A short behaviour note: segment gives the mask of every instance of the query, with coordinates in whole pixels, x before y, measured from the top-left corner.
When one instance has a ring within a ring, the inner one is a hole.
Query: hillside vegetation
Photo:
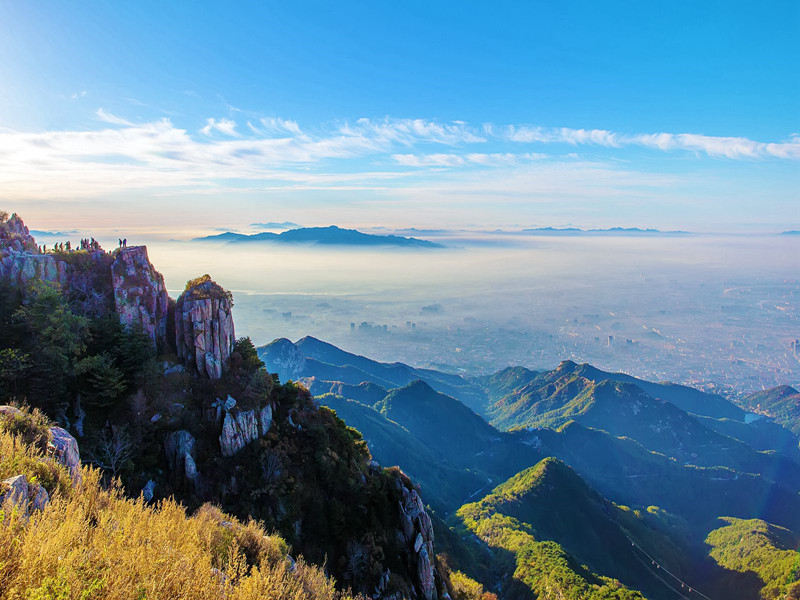
[[[800,537],[788,530],[757,519],[748,519],[722,518],[726,525],[711,532],[705,541],[711,546],[710,556],[721,565],[737,574],[756,575],[757,581],[749,578],[753,594],[765,600],[774,600],[781,599],[792,600],[800,598]],[[741,582],[745,578],[736,578]]]
[[[282,339],[258,351],[272,369],[279,369],[307,384],[322,402],[364,434],[376,459],[386,464],[398,464],[415,478],[443,522],[434,517],[440,551],[448,554],[449,563],[509,597],[574,593],[577,599],[598,594],[644,594],[649,598],[673,598],[676,594],[646,571],[638,557],[652,567],[651,560],[630,550],[641,547],[682,579],[670,585],[698,588],[713,598],[753,600],[767,584],[751,572],[741,573],[709,556],[705,537],[718,526],[722,514],[742,519],[759,518],[792,532],[800,529],[798,438],[788,429],[766,418],[745,419],[743,410],[721,397],[678,385],[648,382],[566,361],[550,372],[511,367],[488,377],[470,378],[368,360],[309,337],[294,344]],[[472,403],[483,396],[485,415],[500,430],[480,419],[458,399],[464,397]],[[531,469],[544,459],[550,469]]]
[[[620,510],[598,496],[570,468],[551,457],[520,473],[501,485],[479,502],[465,505],[456,513],[463,524],[498,552],[496,561],[514,560],[513,578],[524,584],[539,597],[595,599],[604,598],[630,599],[643,597],[641,593],[623,585],[620,580],[655,589],[657,585],[634,552],[625,531],[617,521]],[[637,523],[637,528],[645,528],[644,523]]]
[[[336,591],[333,584],[319,568],[288,559],[288,545],[279,537],[269,533],[253,520],[242,522],[206,504],[190,517],[176,500],[167,499],[150,506],[141,498],[129,499],[118,486],[102,487],[100,470],[82,467],[79,480],[73,479],[67,469],[48,456],[42,448],[41,426],[45,421],[38,413],[33,420],[0,419],[0,477],[25,475],[30,482],[41,482],[49,493],[49,504],[28,516],[8,498],[0,510],[0,597],[26,599],[99,599],[103,598],[194,599],[252,599],[268,597],[278,599],[347,599],[351,596]]]
[[[746,409],[771,417],[791,430],[796,434],[800,434],[800,392],[790,386],[780,386],[752,394],[744,397],[738,402]]]

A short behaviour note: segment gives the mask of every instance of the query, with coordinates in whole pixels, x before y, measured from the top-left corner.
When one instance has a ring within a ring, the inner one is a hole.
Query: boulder
[[[50,434],[49,447],[54,457],[60,462],[68,468],[74,484],[81,480],[81,474],[80,472],[81,464],[78,444],[74,437],[61,427],[51,427],[49,431]]]
[[[211,379],[219,379],[228,368],[235,341],[234,325],[231,311],[232,307],[231,294],[214,282],[206,275],[191,283],[177,301],[175,314],[176,342],[177,354],[186,366]]]
[[[0,405],[0,416],[15,417],[22,414],[22,411],[18,408],[8,405]]]
[[[49,495],[45,488],[39,484],[35,484],[29,488],[29,493],[31,500],[31,510],[44,510],[50,500]]]
[[[228,400],[224,403],[219,399],[213,404],[219,416],[224,411],[225,416],[222,422],[222,430],[219,438],[221,451],[224,456],[232,456],[238,452],[247,445],[267,433],[271,427],[273,420],[273,408],[270,403],[259,410],[240,411],[234,409],[236,402],[232,397],[228,396]]]
[[[161,350],[167,347],[167,332],[169,301],[163,277],[153,266],[149,260],[146,246],[132,246],[118,249],[111,267],[112,281],[115,305],[121,323],[127,327],[141,326],[143,330],[151,339],[156,347]]]
[[[142,494],[144,501],[148,502],[152,501],[156,484],[154,480],[150,479],[152,480],[148,480],[142,490]]]
[[[187,370],[183,365],[179,364],[169,366],[164,370],[164,374],[168,376],[175,374],[183,373]]]
[[[23,516],[27,516],[28,512],[28,504],[30,499],[27,479],[25,475],[18,475],[0,482],[0,505],[5,505],[7,501],[15,508],[19,509]]]
[[[23,517],[27,517],[31,511],[42,510],[46,507],[50,500],[49,495],[45,488],[38,484],[33,484],[29,483],[25,475],[21,474],[7,479],[0,483],[0,508],[7,502],[10,502],[13,507],[18,509]]]

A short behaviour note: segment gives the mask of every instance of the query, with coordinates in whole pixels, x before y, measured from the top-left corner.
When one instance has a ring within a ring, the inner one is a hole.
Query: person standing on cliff
[[[124,238],[123,241],[123,247],[127,247],[127,238]]]

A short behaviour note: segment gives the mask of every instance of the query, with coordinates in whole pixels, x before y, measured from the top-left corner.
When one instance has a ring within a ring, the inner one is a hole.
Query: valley
[[[630,540],[645,547],[647,554],[679,576],[680,583],[719,597],[738,598],[737,586],[746,580],[712,559],[705,540],[721,527],[719,518],[757,519],[797,532],[800,503],[800,454],[796,434],[769,418],[752,419],[745,401],[738,405],[721,396],[680,385],[650,382],[565,360],[554,370],[539,372],[513,366],[489,376],[466,377],[395,363],[379,363],[308,336],[294,343],[282,338],[258,349],[259,357],[282,378],[302,382],[318,399],[363,433],[376,459],[383,464],[397,464],[416,479],[434,511],[470,550],[458,552],[456,566],[495,581],[527,582],[525,588],[541,594],[553,572],[530,572],[525,561],[554,561],[552,568],[571,580],[570,587],[583,586],[602,597],[613,580],[654,598],[674,598],[674,592],[640,564]],[[591,531],[597,520],[590,510],[599,510],[618,533],[599,534]],[[550,509],[541,492],[526,492],[532,477],[537,489],[565,495]],[[597,509],[570,505],[580,494],[593,498]],[[511,512],[486,512],[501,496]],[[575,529],[569,534],[547,528],[568,523]],[[592,560],[584,554],[593,539],[599,545]],[[610,550],[606,537],[618,535],[617,550]],[[487,566],[482,544],[489,544],[493,557]]]

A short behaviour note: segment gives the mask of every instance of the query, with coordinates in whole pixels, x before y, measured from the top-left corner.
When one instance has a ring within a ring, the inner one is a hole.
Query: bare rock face
[[[271,426],[273,418],[272,405],[268,405],[257,411],[253,410],[243,411],[234,411],[226,412],[222,425],[222,431],[219,439],[222,456],[233,456],[246,446],[268,432]]]
[[[413,489],[410,490],[398,480],[402,497],[398,504],[402,529],[402,536],[408,549],[410,571],[416,574],[415,583],[422,598],[426,600],[437,600],[438,596],[437,591],[434,559],[434,538],[432,522],[417,491]]]
[[[178,356],[186,365],[194,368],[199,374],[218,380],[228,368],[235,341],[231,295],[206,275],[189,283],[186,290],[178,299],[175,312],[176,342]]]
[[[80,470],[81,466],[78,444],[74,437],[61,427],[51,427],[49,446],[54,457],[65,466],[69,469],[74,484],[81,480]]]
[[[270,403],[262,408],[259,414],[259,421],[261,432],[261,436],[265,436],[271,427],[273,420],[273,408]]]
[[[4,222],[0,223],[0,278],[6,279],[13,285],[23,289],[33,280],[38,280],[65,285],[68,279],[68,265],[53,255],[41,253],[34,239],[21,219],[16,214]]]
[[[37,244],[22,220],[14,213],[8,220],[4,222],[0,228],[0,246],[16,252],[25,252],[38,253],[38,249]]]
[[[169,301],[163,277],[153,266],[149,260],[146,246],[133,246],[119,249],[111,266],[113,290],[116,309],[122,324],[127,327],[140,326],[150,337],[157,348],[162,349],[167,345],[167,332]]]
[[[231,413],[226,413],[222,426],[222,431],[220,437],[220,442],[221,452],[223,456],[231,456],[237,453],[248,444],[259,437],[258,428],[255,411],[250,410],[248,411],[241,411],[235,414]]]
[[[195,440],[191,433],[185,430],[179,430],[173,432],[166,437],[164,441],[164,449],[168,464],[171,471],[176,482],[187,481],[194,485],[196,489],[201,488],[200,476],[194,459],[195,451]]]

